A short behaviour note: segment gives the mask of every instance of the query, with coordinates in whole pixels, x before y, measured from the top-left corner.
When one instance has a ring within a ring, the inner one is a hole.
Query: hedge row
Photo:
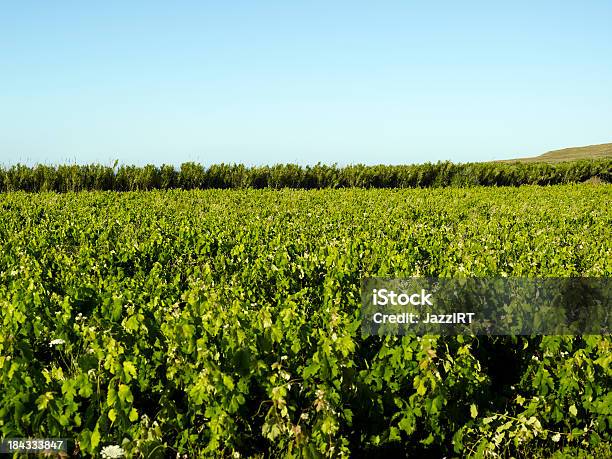
[[[414,188],[456,186],[500,186],[545,185],[575,183],[598,177],[606,181],[612,181],[612,159],[584,160],[556,164],[538,163],[472,163],[454,164],[450,162],[427,163],[418,165],[378,165],[374,166],[352,165],[343,167],[320,164],[304,167],[293,164],[283,164],[271,166],[247,167],[241,164],[220,164],[207,167],[193,163],[183,163],[178,170],[170,165],[122,166],[118,168],[100,165],[63,165],[57,166],[39,165],[32,167],[17,165],[7,168],[0,168],[0,191],[51,191],[62,192],[88,190],[105,190],[124,191],[164,189],[290,188],[301,189],[358,187],[365,188]]]

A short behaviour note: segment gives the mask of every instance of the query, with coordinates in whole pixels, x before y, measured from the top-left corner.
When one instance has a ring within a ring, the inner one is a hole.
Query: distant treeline
[[[368,188],[412,188],[458,186],[516,186],[532,184],[547,185],[581,182],[596,176],[605,181],[612,181],[612,159],[584,160],[553,164],[541,163],[469,163],[457,164],[445,162],[393,166],[387,165],[368,166],[364,165],[337,166],[320,164],[305,167],[293,164],[256,167],[232,164],[220,164],[207,167],[193,163],[184,163],[178,169],[169,165],[126,166],[114,167],[99,165],[67,165],[55,166],[39,165],[32,167],[20,165],[0,169],[0,191],[52,191],[63,192],[87,190],[104,190],[125,191],[163,189],[256,188],[300,188],[304,189],[357,187]]]

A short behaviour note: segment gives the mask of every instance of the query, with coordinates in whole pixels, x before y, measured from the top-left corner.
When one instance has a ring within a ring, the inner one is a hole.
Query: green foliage
[[[338,188],[416,188],[439,187],[547,185],[577,183],[596,177],[604,181],[612,182],[612,158],[593,160],[583,160],[553,164],[535,162],[531,163],[474,163],[456,164],[444,162],[396,166],[379,165],[375,166],[355,165],[341,167],[318,164],[304,167],[293,164],[284,164],[248,168],[240,164],[220,164],[207,167],[193,163],[183,163],[178,171],[170,165],[125,166],[77,165],[56,167],[40,165],[31,168],[21,165],[0,169],[0,191],[55,191],[62,192],[88,190],[115,191],[131,191],[180,188],[187,190],[193,189],[264,188],[280,189],[284,188],[303,189]]]
[[[177,452],[194,457],[347,457],[358,453],[402,457],[535,457],[582,457],[609,452],[612,428],[612,352],[610,336],[488,337],[361,337],[359,326],[360,278],[367,276],[608,276],[612,275],[611,187],[568,186],[411,190],[182,191],[9,194],[0,195],[0,437],[73,437],[86,456],[95,456],[107,444],[121,445],[131,457],[175,457]],[[177,176],[167,169],[118,170],[125,189],[146,188],[149,180],[195,188],[213,177],[219,189],[245,183],[216,168],[213,173],[196,166],[186,166]],[[284,173],[317,187],[298,167],[268,172],[282,182]],[[72,184],[93,184],[75,169],[66,170]],[[354,169],[368,182],[368,168]]]

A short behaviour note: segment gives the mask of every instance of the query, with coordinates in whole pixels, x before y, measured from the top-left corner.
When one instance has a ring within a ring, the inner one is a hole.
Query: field
[[[590,159],[597,159],[612,158],[612,143],[605,144],[601,144],[578,147],[573,147],[550,151],[535,157],[530,157],[504,161],[511,162],[516,161],[528,163],[538,162],[555,163],[566,161],[572,161]]]
[[[612,452],[612,341],[609,336],[450,337],[361,337],[359,328],[360,278],[367,276],[397,277],[412,276],[612,276],[612,185],[573,185],[487,188],[267,190],[165,190],[130,192],[97,191],[59,194],[14,192],[0,194],[0,437],[72,437],[83,456],[99,456],[102,446],[121,445],[131,457],[303,457],[608,457]]]

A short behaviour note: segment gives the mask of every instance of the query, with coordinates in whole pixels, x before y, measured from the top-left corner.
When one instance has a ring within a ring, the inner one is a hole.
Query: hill
[[[584,159],[593,159],[612,158],[612,143],[606,143],[608,144],[603,144],[578,147],[573,147],[550,151],[535,157],[520,158],[507,160],[502,160],[502,162],[547,162],[552,163]]]

